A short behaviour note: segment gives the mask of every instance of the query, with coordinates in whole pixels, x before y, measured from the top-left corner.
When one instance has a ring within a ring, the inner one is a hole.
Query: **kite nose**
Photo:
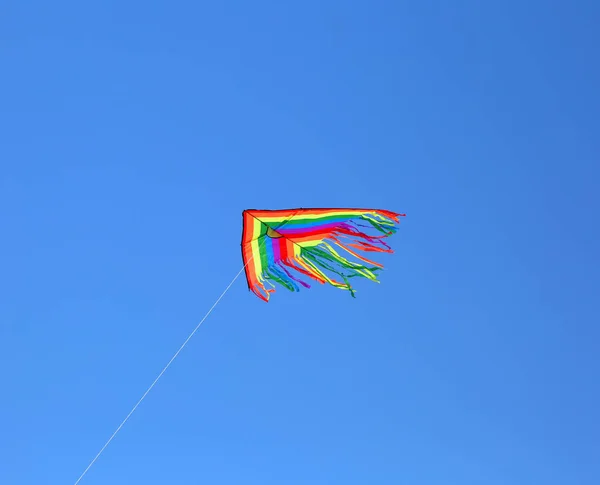
[[[272,238],[278,238],[283,237],[283,235],[277,232],[270,227],[267,227],[267,236],[271,237]]]

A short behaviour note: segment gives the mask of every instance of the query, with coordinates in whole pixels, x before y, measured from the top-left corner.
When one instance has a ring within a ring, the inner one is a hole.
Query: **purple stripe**
[[[272,239],[273,257],[275,262],[276,262],[280,261],[281,257],[280,250],[280,243],[279,239]]]

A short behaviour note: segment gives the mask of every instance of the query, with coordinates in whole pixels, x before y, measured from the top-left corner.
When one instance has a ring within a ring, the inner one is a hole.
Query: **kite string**
[[[245,269],[252,259],[252,256],[237,274],[215,302],[178,350],[136,404],[98,453],[85,470],[75,483],[74,485],[78,485],[90,469],[119,432],[156,384],[191,339],[227,292]]]

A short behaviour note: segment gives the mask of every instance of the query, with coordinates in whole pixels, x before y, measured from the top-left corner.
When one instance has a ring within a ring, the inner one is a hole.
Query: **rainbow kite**
[[[264,301],[268,301],[275,288],[273,282],[278,283],[291,291],[299,291],[299,284],[309,289],[310,285],[298,278],[298,273],[322,283],[328,283],[338,288],[348,290],[354,296],[354,290],[348,280],[353,277],[364,277],[377,282],[376,272],[384,266],[358,255],[356,250],[392,253],[392,249],[382,240],[396,232],[400,216],[406,215],[384,210],[364,209],[301,209],[280,210],[244,210],[243,216],[242,255],[249,289]],[[336,250],[336,246],[363,262],[350,261]],[[369,236],[368,229],[375,233]],[[326,271],[337,277],[329,276]]]

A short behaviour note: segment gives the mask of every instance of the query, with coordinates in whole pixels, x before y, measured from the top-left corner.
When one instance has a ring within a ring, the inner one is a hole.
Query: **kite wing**
[[[281,210],[244,210],[243,216],[242,255],[249,289],[264,301],[268,301],[277,283],[292,291],[299,291],[299,285],[309,288],[309,284],[299,278],[301,274],[322,284],[328,283],[338,288],[348,290],[354,296],[354,290],[348,280],[353,277],[364,277],[377,282],[376,272],[383,266],[358,254],[357,250],[376,252],[393,252],[383,239],[396,232],[400,216],[406,215],[384,210],[362,209],[302,209]],[[351,261],[336,250],[341,249],[362,262]],[[367,230],[375,233],[370,235]]]

